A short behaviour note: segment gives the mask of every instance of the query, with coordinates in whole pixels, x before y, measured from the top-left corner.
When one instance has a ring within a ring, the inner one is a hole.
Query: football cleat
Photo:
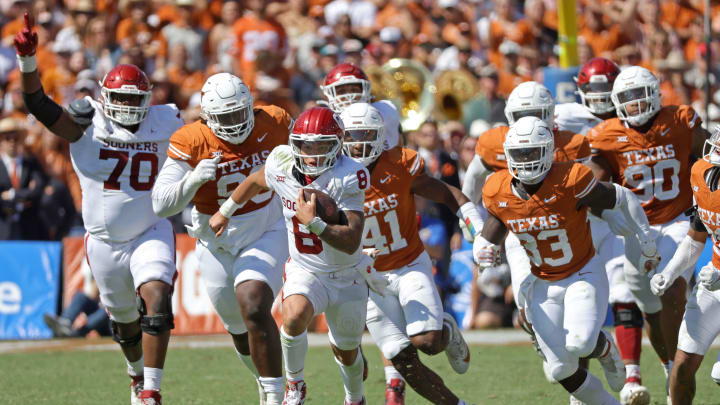
[[[344,405],[366,405],[366,401],[364,395],[360,401],[348,401],[347,398],[344,402]]]
[[[141,402],[140,396],[143,390],[144,384],[144,376],[130,376],[131,380],[130,389],[130,393],[131,405],[142,405],[142,400]]]
[[[162,405],[162,399],[161,395],[159,391],[153,390],[143,390],[140,396],[141,402],[142,405]]]
[[[453,317],[449,313],[445,312],[443,315],[444,321],[450,326],[452,336],[445,350],[445,353],[449,361],[452,368],[459,374],[464,374],[469,369],[470,352],[469,348],[462,335],[461,331]]]
[[[394,378],[386,385],[385,398],[385,405],[405,405],[405,382],[401,379]]]
[[[714,364],[712,368],[711,375],[711,377],[716,384],[720,385],[720,355],[718,355],[718,359],[717,360]]]
[[[625,384],[626,378],[626,370],[618,349],[612,336],[602,329],[600,333],[604,333],[609,345],[607,352],[605,354],[598,358],[603,368],[607,383],[613,391],[617,392],[621,391]]]
[[[620,392],[620,403],[623,405],[650,405],[650,396],[649,392],[646,387],[642,386],[637,382],[631,381],[627,381]]]
[[[284,400],[283,399],[282,405],[302,405],[305,403],[306,395],[306,385],[303,379],[298,381],[288,381],[286,385]]]

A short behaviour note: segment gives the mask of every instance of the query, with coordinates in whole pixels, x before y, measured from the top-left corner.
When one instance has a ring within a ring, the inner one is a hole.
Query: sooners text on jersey
[[[597,181],[589,168],[581,164],[572,162],[554,163],[543,181],[539,190],[526,201],[518,197],[512,190],[512,175],[507,171],[500,171],[489,176],[483,189],[483,202],[488,211],[503,222],[509,230],[515,234],[521,242],[531,260],[531,271],[537,277],[552,281],[561,280],[580,270],[593,256],[594,252],[586,206],[578,210],[576,206],[579,200],[590,193],[597,185]]]

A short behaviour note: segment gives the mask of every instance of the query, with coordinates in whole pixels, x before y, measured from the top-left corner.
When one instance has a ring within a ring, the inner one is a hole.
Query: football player
[[[652,293],[662,296],[685,271],[689,267],[693,269],[704,248],[706,240],[710,235],[714,246],[712,260],[701,270],[698,276],[699,281],[688,302],[680,329],[678,344],[670,379],[670,394],[673,405],[691,405],[695,394],[695,375],[707,351],[715,338],[720,332],[720,318],[717,313],[720,309],[720,253],[720,201],[716,192],[720,184],[720,127],[715,129],[711,138],[707,140],[703,158],[694,163],[691,169],[690,179],[695,203],[690,221],[690,228],[672,258],[662,272],[653,276],[650,282]],[[720,377],[716,365],[713,369],[712,376],[716,383],[720,384]]]
[[[593,155],[590,165],[599,180],[611,180],[633,190],[641,202],[653,230],[664,268],[689,230],[689,221],[685,211],[692,206],[689,170],[691,156],[701,156],[703,144],[708,134],[701,126],[701,119],[690,106],[661,106],[659,81],[649,70],[635,65],[622,71],[614,82],[611,97],[616,109],[617,117],[603,122],[588,133]],[[624,279],[647,322],[649,338],[669,377],[677,344],[678,334],[685,304],[686,279],[691,275],[691,269],[676,279],[661,298],[651,292],[647,269],[639,262],[644,259],[635,239],[625,237]]]
[[[189,235],[197,238],[196,250],[201,276],[209,297],[225,328],[232,337],[238,356],[256,378],[262,403],[280,405],[284,389],[279,333],[271,313],[272,304],[282,285],[282,267],[288,256],[287,238],[278,197],[270,191],[259,194],[231,213],[227,232],[217,239],[208,225],[209,219],[233,191],[233,187],[261,167],[274,147],[287,144],[292,120],[288,113],[276,106],[254,107],[252,94],[240,78],[228,73],[218,73],[208,78],[201,89],[201,119],[178,130],[170,140],[168,158],[160,173],[153,192],[153,207],[160,216],[169,216],[181,212],[191,200],[194,205]]]
[[[643,386],[639,366],[642,344],[642,328],[644,324],[642,314],[624,280],[623,271],[624,252],[623,247],[622,232],[627,232],[627,228],[616,228],[610,229],[609,225],[623,222],[611,209],[603,211],[605,222],[592,215],[590,216],[593,241],[597,253],[605,265],[610,285],[609,301],[613,312],[616,339],[618,347],[626,367],[627,380],[620,394],[620,402],[624,405],[648,405],[650,401],[649,391]],[[612,61],[604,58],[593,58],[584,64],[575,79],[582,104],[574,103],[566,103],[555,105],[555,122],[559,129],[585,134],[603,121],[617,116],[614,104],[611,99],[612,86],[620,71],[619,67]]]
[[[166,352],[173,323],[171,299],[176,271],[174,234],[170,222],[157,216],[152,209],[151,191],[160,167],[166,159],[168,141],[173,132],[183,124],[177,107],[173,104],[150,106],[151,86],[147,76],[135,65],[119,65],[108,72],[101,84],[101,101],[87,97],[73,101],[66,110],[44,94],[37,68],[36,50],[38,43],[37,33],[33,32],[29,16],[25,13],[25,26],[14,39],[22,78],[21,86],[26,107],[48,130],[69,141],[72,161],[82,189],[82,216],[86,230],[85,245],[87,259],[100,293],[100,299],[109,313],[114,340],[119,343],[124,354],[131,379],[131,404],[161,404],[160,388]]]
[[[379,111],[385,123],[385,149],[391,149],[399,144],[401,131],[399,114],[394,104],[388,100],[379,100],[374,102],[371,93],[371,83],[364,71],[351,63],[340,63],[328,72],[321,87],[323,93],[327,99],[328,106],[335,112],[340,113],[351,104],[360,102],[369,103]]]
[[[462,218],[470,218],[477,227],[482,223],[480,215],[461,191],[425,174],[423,161],[415,151],[399,147],[384,151],[384,122],[379,111],[368,103],[354,103],[344,109],[340,116],[345,127],[343,153],[366,167],[371,173],[370,188],[366,191],[364,204],[365,222],[362,244],[364,248],[376,250],[375,268],[387,280],[389,287],[383,297],[371,290],[367,310],[367,327],[385,357],[392,362],[386,368],[386,404],[404,404],[404,380],[417,392],[432,403],[449,405],[464,404],[445,385],[440,377],[420,361],[417,350],[432,355],[445,351],[452,367],[457,373],[465,373],[469,366],[470,352],[453,317],[442,310],[442,303],[433,280],[432,263],[419,237],[414,201],[415,195],[445,204]]]
[[[285,265],[282,308],[283,324],[280,331],[287,382],[283,405],[297,405],[305,403],[306,388],[303,372],[308,345],[306,329],[315,315],[325,313],[331,345],[345,388],[345,405],[365,404],[363,393],[363,359],[358,349],[364,329],[368,294],[368,284],[379,283],[376,288],[382,292],[381,278],[374,279],[373,259],[363,254],[361,246],[365,192],[370,183],[369,173],[364,166],[341,154],[344,132],[341,120],[330,108],[316,107],[303,112],[294,124],[290,137],[290,144],[276,147],[267,158],[266,163],[244,179],[209,222],[218,237],[222,237],[231,215],[241,205],[263,192],[274,191],[280,196],[287,230],[290,259]],[[341,219],[339,224],[328,223],[316,214],[316,193],[305,199],[305,188],[324,192],[336,202]]]
[[[499,171],[488,177],[482,191],[484,204],[489,214],[473,248],[473,254],[480,269],[497,265],[499,246],[511,230],[520,241],[531,262],[531,274],[522,280],[517,299],[534,331],[552,377],[577,399],[587,404],[618,404],[617,400],[604,390],[600,381],[577,363],[581,357],[598,358],[611,388],[618,391],[624,386],[625,369],[611,336],[601,329],[608,301],[608,282],[599,259],[595,255],[586,214],[589,209],[616,209],[624,215],[639,240],[644,254],[655,259],[655,241],[649,236],[650,227],[637,199],[628,189],[608,183],[599,183],[587,166],[573,162],[553,162],[554,136],[546,122],[535,117],[524,117],[515,122],[506,136],[504,147],[508,171]]]

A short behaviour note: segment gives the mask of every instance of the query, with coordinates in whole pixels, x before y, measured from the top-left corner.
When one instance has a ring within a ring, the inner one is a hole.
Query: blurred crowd
[[[419,150],[431,174],[458,187],[473,156],[476,136],[493,126],[507,123],[503,111],[507,95],[518,83],[529,80],[543,81],[543,68],[559,66],[557,1],[553,0],[97,0],[0,0],[0,159],[0,239],[58,240],[70,234],[82,234],[80,187],[69,157],[68,145],[28,116],[23,104],[12,39],[23,26],[23,12],[32,14],[39,37],[38,64],[46,94],[64,105],[83,96],[99,97],[99,82],[116,63],[133,63],[145,71],[153,84],[151,104],[176,103],[188,123],[199,118],[199,91],[206,77],[225,70],[241,77],[251,89],[257,104],[276,104],[294,115],[324,98],[319,87],[328,71],[339,62],[351,62],[372,73],[392,58],[409,58],[425,66],[435,79],[446,71],[458,72],[474,91],[462,99],[461,115],[452,117],[437,108],[419,129],[402,134],[404,145]],[[720,121],[720,42],[704,43],[705,0],[577,0],[578,50],[580,65],[594,56],[608,57],[621,65],[642,65],[660,77],[663,104],[691,104],[706,122]],[[512,324],[512,297],[508,295],[509,276],[500,270],[474,282],[469,246],[461,240],[454,214],[430,204],[419,203],[424,240],[437,264],[438,280],[448,305],[467,327],[492,327]],[[710,20],[713,36],[720,32],[720,0],[711,0]],[[176,218],[177,231],[183,231],[183,217]],[[710,104],[706,110],[705,91],[710,88]],[[709,51],[711,64],[704,60]]]

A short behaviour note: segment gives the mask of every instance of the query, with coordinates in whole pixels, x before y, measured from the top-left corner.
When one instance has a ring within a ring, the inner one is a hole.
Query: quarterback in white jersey
[[[208,221],[233,190],[229,185],[238,183],[260,167],[275,146],[287,143],[292,120],[288,113],[276,106],[255,107],[250,91],[240,78],[228,73],[217,73],[206,80],[201,91],[201,119],[183,127],[172,135],[168,152],[169,159],[161,171],[153,191],[153,206],[160,216],[170,216],[182,211],[192,200],[192,227],[188,228],[190,235],[198,239],[195,250],[200,266],[200,275],[212,304],[232,338],[239,357],[255,376],[263,405],[281,405],[284,388],[279,332],[271,313],[272,304],[282,285],[282,268],[288,256],[287,239],[279,201],[274,192],[260,194],[231,214],[228,232],[218,239],[208,225]]]
[[[359,405],[365,403],[363,392],[363,359],[358,349],[365,324],[368,287],[364,279],[373,287],[373,259],[363,254],[360,247],[364,222],[363,205],[370,178],[364,166],[341,154],[344,131],[340,118],[327,107],[314,107],[299,115],[290,135],[290,145],[277,146],[268,157],[264,166],[241,183],[209,222],[218,237],[225,231],[230,213],[259,193],[269,190],[279,193],[288,234],[290,258],[285,267],[285,282],[283,290],[281,341],[285,363],[287,386],[283,405],[304,404],[306,393],[303,372],[307,348],[307,328],[315,314],[325,313],[330,340],[345,388],[345,404]],[[321,191],[335,201],[341,219],[339,224],[329,224],[315,214],[316,195],[312,193],[308,202],[304,195],[305,188]]]
[[[22,80],[23,99],[29,111],[52,132],[70,142],[70,151],[74,168],[80,180],[83,195],[82,215],[87,231],[85,242],[88,263],[98,286],[101,301],[110,315],[113,336],[123,350],[131,379],[131,403],[136,404],[161,404],[160,386],[167,347],[173,323],[171,300],[173,280],[176,272],[174,236],[170,222],[155,215],[152,208],[151,191],[159,169],[165,161],[169,137],[183,124],[175,105],[149,106],[151,87],[147,76],[135,65],[118,65],[107,74],[102,83],[102,103],[88,98],[73,101],[67,110],[58,105],[44,94],[37,69],[35,54],[37,37],[26,13],[25,26],[15,39]]]

